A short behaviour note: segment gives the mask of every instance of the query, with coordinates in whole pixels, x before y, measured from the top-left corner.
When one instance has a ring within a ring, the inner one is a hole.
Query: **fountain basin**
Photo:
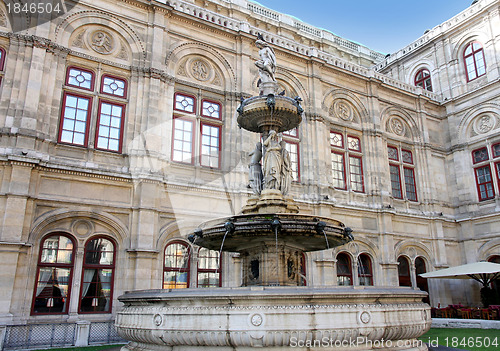
[[[269,96],[263,95],[249,98],[243,101],[239,110],[239,115],[237,119],[239,126],[247,130],[258,133],[267,132],[272,129],[278,132],[283,132],[297,127],[301,122],[301,116],[302,110],[297,101],[289,97],[278,95],[268,94],[272,96],[272,105]]]
[[[427,294],[410,288],[350,287],[256,287],[204,289],[152,290],[128,292],[118,298],[125,306],[117,315],[116,326],[119,336],[132,341],[121,350],[140,351],[167,350],[248,350],[255,347],[306,350],[308,346],[315,345],[319,348],[342,345],[341,350],[427,350],[426,346],[415,339],[425,333],[431,326],[430,307],[421,300]]]
[[[275,213],[277,214],[260,214],[239,215],[205,222],[200,228],[202,232],[196,232],[190,239],[194,244],[214,250],[220,250],[234,252],[240,252],[248,248],[257,246],[263,242],[274,242],[276,238],[276,233],[273,227],[273,221],[279,221],[279,227],[277,235],[278,241],[306,252],[322,250],[342,245],[352,240],[343,223],[326,217],[296,214]],[[226,235],[228,221],[234,225],[234,230]]]

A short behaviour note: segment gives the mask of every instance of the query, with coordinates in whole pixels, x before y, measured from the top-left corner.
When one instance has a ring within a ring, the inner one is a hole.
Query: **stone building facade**
[[[408,285],[428,290],[431,306],[455,303],[479,304],[479,288],[475,282],[425,281],[416,274],[479,260],[500,259],[500,17],[498,0],[481,0],[396,53],[387,56],[246,0],[123,1],[81,0],[64,15],[14,33],[5,3],[0,3],[0,258],[0,325],[112,320],[120,306],[117,297],[127,290],[238,285],[240,258],[224,254],[219,268],[216,252],[200,251],[186,237],[204,221],[238,213],[252,193],[248,186],[248,163],[258,137],[238,127],[236,120],[240,98],[258,94],[255,38],[258,32],[274,47],[278,63],[276,79],[287,96],[303,98],[303,121],[299,128],[283,134],[293,161],[294,177],[291,193],[302,213],[335,218],[353,229],[355,240],[348,245],[307,255],[301,271],[306,285]]]

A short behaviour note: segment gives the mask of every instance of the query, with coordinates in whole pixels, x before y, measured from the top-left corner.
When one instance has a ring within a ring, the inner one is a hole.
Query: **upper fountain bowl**
[[[301,123],[302,119],[301,115],[303,111],[300,105],[300,98],[293,99],[289,97],[271,94],[253,97],[243,100],[238,110],[239,114],[237,121],[240,127],[253,132],[262,133],[274,130],[279,133],[290,130],[297,127]]]

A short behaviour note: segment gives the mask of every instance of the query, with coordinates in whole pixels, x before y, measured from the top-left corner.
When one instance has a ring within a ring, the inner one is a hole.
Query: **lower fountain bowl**
[[[118,335],[130,341],[121,351],[198,350],[249,350],[256,347],[279,350],[293,349],[306,350],[333,348],[344,350],[427,350],[427,346],[417,339],[431,327],[430,307],[421,300],[427,294],[410,288],[348,287],[257,287],[202,289],[150,290],[129,292],[119,297],[124,306],[117,316],[116,325]]]

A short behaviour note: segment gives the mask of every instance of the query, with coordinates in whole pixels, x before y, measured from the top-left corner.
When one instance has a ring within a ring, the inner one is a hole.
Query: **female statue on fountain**
[[[264,185],[264,189],[274,189],[279,190],[281,183],[281,174],[283,161],[282,158],[281,146],[278,141],[278,136],[275,130],[270,130],[268,136],[263,144],[265,148],[265,153],[263,165]]]

